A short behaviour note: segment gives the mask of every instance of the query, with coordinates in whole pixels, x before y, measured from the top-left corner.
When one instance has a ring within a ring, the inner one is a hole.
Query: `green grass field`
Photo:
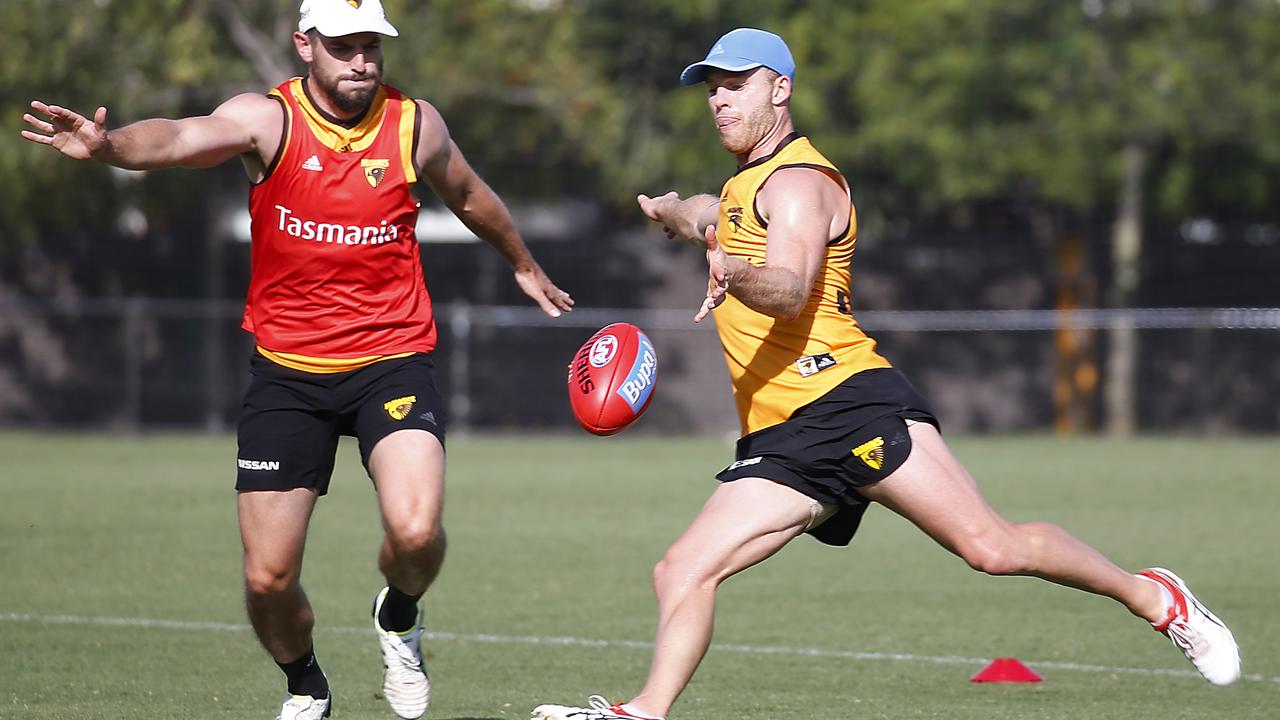
[[[1276,718],[1280,707],[1280,626],[1272,609],[1280,590],[1276,439],[1170,438],[1119,442],[1016,437],[955,440],[954,447],[1007,518],[1057,521],[1128,568],[1164,564],[1183,575],[1206,603],[1231,624],[1242,646],[1247,680],[1222,690],[1200,680],[1172,647],[1112,602],[1030,579],[979,576],[883,508],[872,510],[852,548],[837,550],[805,538],[723,587],[714,647],[676,709],[677,718],[1071,719]],[[240,550],[233,503],[233,438],[13,434],[0,434],[0,719],[272,718],[283,690],[282,677],[246,627],[240,597]],[[590,692],[624,699],[640,688],[655,620],[649,570],[713,487],[712,475],[732,454],[728,444],[709,440],[580,437],[457,439],[451,442],[447,520],[451,556],[426,601],[434,719],[462,720],[522,719],[540,702],[581,703]],[[344,442],[333,488],[314,518],[304,577],[318,616],[317,651],[333,685],[338,720],[394,717],[380,698],[380,660],[367,613],[380,580],[373,562],[380,532],[372,492],[351,444]],[[976,685],[967,681],[985,658],[1018,656],[1047,678],[1039,685]]]

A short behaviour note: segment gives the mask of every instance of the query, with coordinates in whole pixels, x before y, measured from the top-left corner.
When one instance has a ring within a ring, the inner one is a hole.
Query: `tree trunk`
[[[243,13],[233,0],[220,0],[216,6],[227,25],[231,41],[246,59],[250,61],[261,81],[270,88],[295,75],[290,60],[291,41],[287,46],[270,35],[259,32]]]
[[[1137,141],[1130,141],[1124,150],[1123,163],[1123,176],[1120,186],[1117,217],[1112,230],[1112,280],[1109,299],[1112,309],[1132,308],[1140,280],[1140,265],[1142,238],[1143,181],[1148,155],[1147,148]],[[1137,362],[1139,351],[1139,340],[1132,319],[1119,318],[1110,326],[1106,369],[1105,402],[1108,434],[1115,437],[1128,437],[1137,429]]]

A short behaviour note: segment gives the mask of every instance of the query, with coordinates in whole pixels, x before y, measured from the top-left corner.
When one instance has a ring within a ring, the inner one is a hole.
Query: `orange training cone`
[[[971,682],[978,683],[998,682],[1021,683],[1028,683],[1043,682],[1043,677],[1017,659],[1013,658],[997,658],[971,677]]]

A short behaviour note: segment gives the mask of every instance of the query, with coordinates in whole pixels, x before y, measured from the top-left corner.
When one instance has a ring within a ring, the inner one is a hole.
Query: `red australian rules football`
[[[613,323],[599,330],[580,347],[569,366],[567,384],[571,407],[576,418],[583,428],[596,435],[612,435],[626,428],[644,412],[651,400],[657,377],[657,357],[652,343],[643,331],[630,323]]]

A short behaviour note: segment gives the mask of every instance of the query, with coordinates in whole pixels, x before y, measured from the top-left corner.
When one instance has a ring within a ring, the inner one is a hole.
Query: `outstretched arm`
[[[471,167],[457,146],[451,139],[443,118],[430,104],[418,100],[422,119],[417,160],[428,183],[445,204],[472,232],[495,248],[513,267],[518,286],[552,318],[572,309],[574,302],[568,293],[557,287],[535,261],[517,230],[507,209],[499,197]]]
[[[642,211],[649,219],[663,224],[663,230],[669,239],[681,238],[695,245],[704,245],[706,228],[716,224],[719,211],[719,197],[709,194],[700,194],[682,199],[676,192],[669,192],[653,199],[643,193],[636,198]]]
[[[69,157],[82,160],[93,159],[122,168],[143,170],[178,166],[191,167],[210,167],[240,155],[254,153],[263,158],[268,147],[271,155],[279,141],[282,111],[277,103],[262,95],[244,94],[227,101],[210,115],[177,119],[147,119],[113,130],[107,130],[107,109],[99,106],[91,120],[67,108],[36,100],[30,104],[34,112],[23,116],[30,129],[22,131],[22,136],[30,141],[50,146]]]

